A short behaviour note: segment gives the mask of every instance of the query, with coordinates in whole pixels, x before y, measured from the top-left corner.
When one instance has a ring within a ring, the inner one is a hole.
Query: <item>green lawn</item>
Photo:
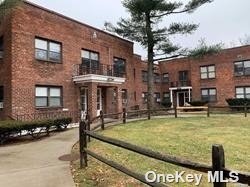
[[[211,148],[212,144],[221,144],[224,146],[226,159],[226,167],[232,169],[238,170],[246,172],[250,172],[250,118],[226,116],[220,117],[219,116],[210,118],[200,117],[180,118],[176,119],[172,118],[160,119],[155,119],[150,121],[146,121],[133,122],[122,125],[111,127],[100,133],[106,136],[122,140],[147,148],[164,153],[202,163],[211,165]],[[143,174],[150,170],[156,171],[158,173],[173,173],[176,171],[182,171],[195,172],[180,167],[158,161],[112,146],[96,141],[92,141],[89,145],[89,149],[121,164],[133,170]],[[83,187],[102,186],[104,187],[115,186],[119,187],[124,186],[145,186],[133,179],[89,157],[89,166],[87,169],[79,170],[79,160],[73,163],[74,178],[76,183]],[[204,179],[201,186],[212,186]],[[171,184],[171,186],[190,186],[186,184]],[[78,146],[73,147],[73,152],[78,152]]]

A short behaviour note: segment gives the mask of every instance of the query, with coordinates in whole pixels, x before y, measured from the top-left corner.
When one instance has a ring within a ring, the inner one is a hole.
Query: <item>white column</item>
[[[173,107],[173,103],[174,105],[173,100],[173,92],[171,88],[170,93],[170,100],[172,104],[172,108]]]
[[[191,89],[189,89],[189,102],[191,102]]]

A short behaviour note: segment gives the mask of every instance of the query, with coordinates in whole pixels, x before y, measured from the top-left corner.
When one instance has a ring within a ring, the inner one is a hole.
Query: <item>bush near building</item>
[[[229,98],[231,99],[226,99],[227,102],[230,107],[232,107],[233,110],[244,110],[244,108],[235,108],[233,107],[240,106],[246,106],[244,105],[250,106],[250,99],[244,98]],[[247,108],[250,109],[250,107]]]
[[[23,136],[23,134],[32,136],[34,138],[39,138],[42,133],[46,133],[46,135],[50,135],[49,134],[52,129],[59,130],[66,129],[68,125],[72,122],[72,118],[62,118],[58,119],[52,120],[32,121],[30,122],[12,121],[0,121],[0,145],[9,139],[18,137]]]

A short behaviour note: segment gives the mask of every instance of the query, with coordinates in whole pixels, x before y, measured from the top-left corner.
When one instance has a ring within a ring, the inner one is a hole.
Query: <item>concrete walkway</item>
[[[70,169],[70,165],[69,161],[62,161],[57,158],[67,154],[70,154],[72,146],[78,141],[78,127],[64,132],[55,134],[48,138],[42,139],[44,140],[23,144],[10,146],[0,147],[0,187],[75,187],[72,177]]]

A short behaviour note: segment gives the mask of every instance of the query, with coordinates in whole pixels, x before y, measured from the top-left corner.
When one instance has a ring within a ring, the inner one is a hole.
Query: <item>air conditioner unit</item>
[[[0,109],[3,109],[3,102],[0,102]]]
[[[2,59],[4,54],[4,52],[2,51],[0,51],[0,59]]]
[[[157,102],[161,102],[161,99],[159,98],[156,99]]]
[[[127,99],[123,99],[122,102],[122,103],[126,104],[127,103]]]

